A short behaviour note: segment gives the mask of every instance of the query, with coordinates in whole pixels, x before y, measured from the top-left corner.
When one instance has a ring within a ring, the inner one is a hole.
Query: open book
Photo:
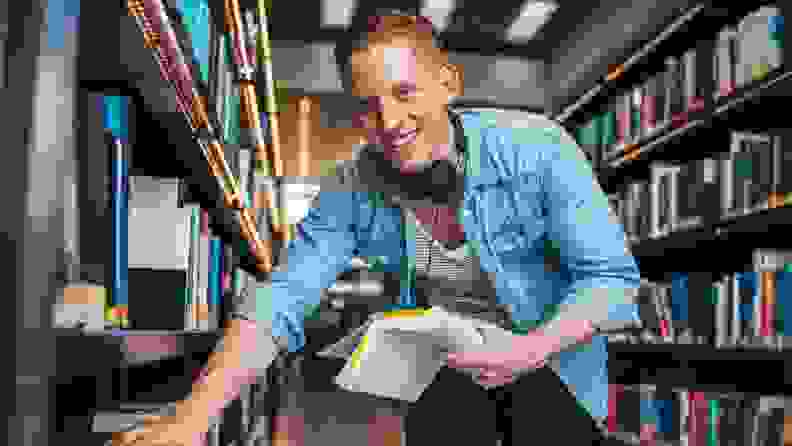
[[[440,369],[445,365],[447,353],[492,348],[491,342],[497,343],[497,339],[485,339],[481,321],[448,312],[441,307],[433,307],[427,310],[404,310],[397,312],[376,314],[365,324],[343,339],[320,352],[320,356],[347,359],[347,363],[335,380],[336,384],[347,390],[372,394],[378,396],[414,402],[431,383]],[[505,334],[504,339],[510,334],[505,330],[500,330]],[[487,330],[489,338],[493,330]]]

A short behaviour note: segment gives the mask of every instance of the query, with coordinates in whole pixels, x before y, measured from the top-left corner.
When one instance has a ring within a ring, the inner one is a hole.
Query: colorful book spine
[[[774,318],[775,320],[776,286],[776,273],[773,271],[763,271],[760,273],[761,281],[761,306],[760,311],[761,319],[760,334],[765,342],[773,342],[775,335]]]
[[[686,332],[690,329],[688,295],[688,275],[684,273],[676,273],[672,275],[671,292],[671,309],[673,320],[675,324],[675,339],[679,342],[683,340],[688,336]]]
[[[198,304],[198,308],[199,330],[209,330],[209,311],[208,300],[210,245],[210,239],[208,219],[208,211],[201,209],[201,232],[199,240],[199,251],[198,255],[199,263],[198,286],[198,293],[199,297]]]
[[[124,328],[129,327],[128,306],[128,223],[129,216],[128,203],[129,198],[128,157],[128,116],[129,98],[121,96],[104,96],[103,101],[105,130],[110,135],[111,167],[112,249],[113,254],[111,276],[111,296],[112,307],[108,309],[109,322],[115,327]]]
[[[717,446],[720,444],[719,429],[720,411],[719,398],[713,397],[708,399],[707,438],[706,446]]]
[[[209,320],[208,325],[210,330],[217,329],[216,324],[218,315],[219,295],[221,291],[222,267],[222,253],[221,240],[215,236],[210,236],[210,243],[209,271],[208,294],[208,313]]]
[[[609,384],[608,414],[606,421],[606,430],[611,433],[620,431],[618,414],[619,400],[624,390],[624,386],[619,384]]]

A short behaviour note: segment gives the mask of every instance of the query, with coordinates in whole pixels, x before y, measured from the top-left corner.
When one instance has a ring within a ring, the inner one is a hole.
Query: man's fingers
[[[113,434],[113,446],[131,446],[139,444],[139,440],[141,440],[151,431],[154,424],[160,421],[164,417],[156,415],[152,415],[144,418],[140,424],[129,431],[123,432],[118,432]]]
[[[447,360],[448,366],[455,368],[488,368],[497,367],[503,364],[503,360],[502,355],[496,353],[480,352],[470,353],[457,353],[449,354]]]

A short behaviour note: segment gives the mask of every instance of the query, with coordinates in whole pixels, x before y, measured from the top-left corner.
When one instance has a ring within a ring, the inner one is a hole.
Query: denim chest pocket
[[[487,234],[487,238],[494,252],[500,255],[526,253],[526,249],[534,245],[545,234],[545,219],[543,214],[540,191],[537,179],[532,174],[522,177],[502,181],[492,184],[478,186],[473,193],[478,208],[480,220]]]

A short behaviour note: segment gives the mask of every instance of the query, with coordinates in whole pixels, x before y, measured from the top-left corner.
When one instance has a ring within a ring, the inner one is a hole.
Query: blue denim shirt
[[[467,239],[477,245],[482,268],[494,276],[499,303],[511,305],[514,319],[530,329],[552,319],[562,305],[587,303],[617,323],[637,320],[637,306],[630,294],[640,285],[639,270],[627,249],[623,229],[609,211],[608,200],[595,179],[592,168],[572,138],[556,124],[544,116],[492,110],[461,112],[469,158],[474,162],[466,180],[462,217]],[[387,270],[402,271],[404,259],[414,254],[414,245],[402,243],[400,210],[378,205],[367,191],[323,191],[299,227],[300,236],[289,245],[287,269],[273,274],[271,286],[257,289],[255,319],[272,321],[273,335],[287,338],[289,351],[297,351],[305,345],[302,324],[307,308],[319,302],[321,289],[329,287],[339,273],[347,269],[352,256],[379,256]],[[607,413],[608,386],[606,337],[597,335],[591,343],[559,353],[554,368],[580,402],[593,416],[604,417]],[[409,287],[403,287],[403,302],[412,302]]]

